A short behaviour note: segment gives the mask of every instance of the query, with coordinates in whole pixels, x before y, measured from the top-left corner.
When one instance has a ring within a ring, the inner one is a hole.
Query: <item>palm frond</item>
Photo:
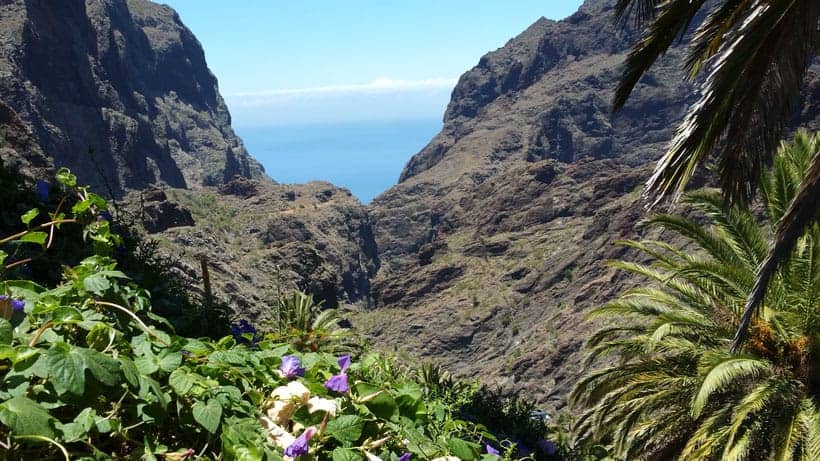
[[[643,27],[646,23],[654,18],[656,14],[656,10],[658,6],[663,0],[617,0],[614,7],[616,21],[625,24],[632,18],[634,24],[638,27]]]
[[[733,351],[738,351],[745,340],[752,318],[757,311],[764,298],[768,287],[778,267],[787,260],[806,227],[817,222],[820,215],[820,150],[814,156],[812,164],[805,178],[801,184],[786,213],[778,223],[774,241],[767,256],[758,269],[754,286],[746,301],[744,311],[733,342]]]
[[[820,5],[812,0],[761,3],[746,10],[739,26],[729,31],[710,67],[710,72],[702,86],[700,99],[690,109],[671,143],[668,151],[659,162],[645,189],[645,195],[654,205],[669,195],[679,197],[698,164],[721,143],[718,163],[722,188],[727,199],[734,202],[743,202],[753,194],[762,165],[770,160],[777,146],[782,128],[799,96],[802,81],[818,43],[817,19]]]
[[[644,33],[640,40],[634,45],[627,58],[621,78],[613,99],[613,112],[621,109],[628,99],[632,91],[644,74],[649,70],[656,60],[666,52],[676,39],[685,33],[689,25],[706,0],[670,0],[662,3],[659,8],[659,12],[650,26]],[[643,12],[635,16],[641,18],[640,23],[644,22],[649,12]],[[653,13],[656,6],[651,4]]]
[[[719,51],[729,30],[736,26],[744,11],[747,11],[755,0],[726,0],[712,9],[694,33],[684,64],[685,68],[692,79],[701,71],[705,62]]]
[[[771,366],[768,362],[753,356],[735,356],[724,356],[714,363],[710,363],[699,390],[692,402],[691,409],[693,417],[697,418],[701,415],[712,394],[725,388],[738,379],[757,376],[769,370]]]

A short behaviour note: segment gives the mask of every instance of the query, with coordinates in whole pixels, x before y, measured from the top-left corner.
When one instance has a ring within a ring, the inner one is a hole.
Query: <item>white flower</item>
[[[266,417],[261,417],[260,420],[263,426],[267,431],[267,437],[269,441],[284,449],[291,445],[295,441],[295,437],[278,424]]]
[[[306,403],[310,396],[310,391],[301,383],[297,381],[293,381],[284,386],[277,387],[272,393],[273,402],[266,412],[267,416],[276,424],[284,424],[290,420],[298,407]]]
[[[296,409],[296,405],[293,401],[287,400],[276,400],[267,411],[267,416],[274,422],[278,424],[284,424],[291,419]]]
[[[272,394],[272,398],[280,400],[293,401],[297,403],[305,403],[310,396],[310,392],[300,381],[291,381],[285,386],[281,386],[275,389]]]
[[[314,396],[310,398],[307,403],[308,405],[308,410],[311,414],[317,411],[325,411],[328,415],[332,417],[336,416],[338,408],[337,401]]]
[[[379,457],[367,451],[365,451],[365,457],[366,457],[368,461],[381,461],[383,460]]]

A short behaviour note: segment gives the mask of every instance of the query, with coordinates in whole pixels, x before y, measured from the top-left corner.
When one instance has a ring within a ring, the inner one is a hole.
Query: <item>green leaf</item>
[[[398,417],[399,413],[398,405],[391,395],[385,391],[365,403],[365,406],[377,417],[388,420],[393,420]],[[364,383],[356,384],[356,390],[359,397],[363,397],[371,395],[380,391],[380,388]]]
[[[105,385],[114,386],[119,382],[119,365],[117,361],[109,356],[94,350],[78,347],[74,347],[62,342],[54,343],[44,356],[45,364],[48,375],[51,379],[55,389],[61,395],[67,392],[76,395],[82,395],[85,389],[85,371],[89,370],[96,379]]]
[[[33,243],[40,245],[44,245],[49,235],[45,232],[37,231],[33,231],[25,234],[19,239],[20,242],[24,242]]]
[[[68,323],[77,323],[83,320],[83,316],[81,312],[77,309],[73,307],[67,306],[62,306],[55,310],[52,315],[52,321],[57,325]]]
[[[34,435],[52,438],[54,437],[54,431],[53,426],[56,421],[44,408],[37,403],[25,397],[19,396],[6,401],[0,404],[0,421],[11,429],[12,435],[22,436],[23,435]]]
[[[30,210],[21,216],[21,222],[27,226],[39,215],[39,209],[35,208]]]
[[[87,200],[83,200],[78,202],[72,207],[72,213],[76,216],[89,209],[92,204],[91,201]]]
[[[8,253],[4,251],[0,250],[0,265],[2,265],[4,264],[7,257],[8,257]]]
[[[109,386],[113,386],[119,383],[120,377],[120,368],[117,360],[96,350],[83,348],[78,348],[85,360],[85,364],[87,368],[96,379],[102,383]]]
[[[0,318],[0,344],[5,345],[11,345],[13,338],[13,328],[10,322],[6,319]]]
[[[95,294],[100,295],[104,294],[110,287],[110,283],[107,278],[100,274],[94,274],[83,279],[83,286],[85,290],[91,292]]]
[[[17,356],[17,351],[12,347],[8,345],[0,345],[0,360],[9,360],[13,363]]]
[[[171,372],[177,369],[181,365],[182,359],[182,354],[179,352],[173,352],[169,353],[160,359],[159,366],[163,371],[167,372]]]
[[[364,458],[357,452],[349,448],[342,448],[340,447],[333,450],[332,459],[334,461],[362,461]]]
[[[60,342],[53,345],[45,354],[45,363],[55,389],[61,395],[67,392],[76,395],[80,395],[84,392],[85,384],[85,358],[74,348],[65,343]]]
[[[479,459],[480,445],[457,438],[451,438],[448,442],[448,447],[452,454],[462,460],[468,461],[471,460]]]
[[[139,372],[144,375],[150,375],[156,372],[159,368],[158,358],[153,355],[149,355],[137,358],[134,362]]]
[[[186,368],[179,368],[172,372],[169,377],[169,384],[177,395],[183,395],[187,394],[196,382],[195,378],[191,374]]]
[[[215,399],[210,399],[205,403],[198,400],[192,407],[192,413],[195,421],[211,433],[216,433],[222,416],[222,405]]]
[[[120,367],[127,382],[133,387],[137,387],[139,384],[139,372],[136,366],[132,360],[126,357],[119,357]]]
[[[361,437],[365,421],[360,417],[356,415],[342,415],[327,422],[326,432],[341,442],[355,442]]]
[[[60,168],[57,173],[56,177],[59,182],[71,188],[76,187],[77,181],[75,175],[71,174],[70,170],[66,168]]]
[[[189,339],[185,345],[184,349],[188,351],[194,355],[205,355],[209,353],[213,350],[212,344],[204,342],[200,340],[196,339]]]
[[[99,416],[95,418],[95,424],[97,431],[103,434],[113,432],[119,430],[120,425],[118,420],[113,418],[107,417],[103,417]]]
[[[68,442],[77,441],[85,437],[95,424],[96,414],[95,410],[91,408],[86,408],[76,416],[72,422],[61,425],[60,429],[63,434],[63,439]]]
[[[112,339],[112,337],[116,337],[116,331],[104,323],[95,323],[86,336],[86,344],[92,348],[100,351],[104,350]]]

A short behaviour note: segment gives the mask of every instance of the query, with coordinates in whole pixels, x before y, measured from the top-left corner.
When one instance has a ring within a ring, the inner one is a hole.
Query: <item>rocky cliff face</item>
[[[42,150],[54,159],[54,165],[71,167],[83,181],[103,190],[110,187],[119,196],[129,189],[140,189],[152,184],[164,184],[181,188],[220,184],[237,175],[258,178],[264,175],[262,167],[249,156],[230,126],[230,115],[218,91],[216,79],[207,68],[201,46],[172,9],[143,0],[68,0],[56,2],[41,0],[11,0],[0,2],[0,99],[15,110]]]
[[[269,181],[251,180],[237,176],[219,188],[207,187],[194,190],[172,189],[135,192],[129,196],[130,210],[139,217],[149,235],[160,242],[165,251],[179,259],[178,268],[194,289],[202,290],[201,258],[206,257],[215,296],[229,302],[238,316],[263,325],[278,297],[295,289],[311,293],[326,307],[337,307],[341,304],[358,303],[369,304],[370,280],[378,270],[379,262],[370,220],[361,203],[346,190],[323,182],[294,185],[273,184]]]
[[[635,282],[604,265],[607,259],[629,256],[615,241],[638,236],[643,209],[638,193],[694,95],[678,68],[682,50],[672,49],[640,83],[624,110],[613,116],[609,107],[625,56],[636,34],[617,30],[612,22],[611,1],[587,1],[579,12],[562,21],[539,20],[499,50],[489,53],[459,79],[446,112],[442,131],[406,165],[399,184],[375,199],[370,206],[382,267],[373,283],[374,311],[362,313],[355,323],[385,347],[401,347],[412,354],[442,363],[463,376],[481,376],[484,381],[536,398],[549,408],[563,407],[567,393],[580,373],[582,342],[594,326],[583,320],[586,311],[613,297]],[[810,100],[801,107],[800,120],[818,120]]]
[[[312,293],[329,308],[348,302],[369,302],[370,280],[379,265],[369,218],[361,204],[347,191],[326,183],[286,186],[277,184],[265,176],[261,165],[248,154],[230,126],[230,115],[219,93],[216,80],[207,67],[201,45],[171,8],[144,0],[0,0],[0,165],[21,172],[30,187],[37,179],[49,179],[51,165],[70,167],[82,181],[104,196],[112,190],[148,234],[159,241],[164,252],[180,259],[179,268],[194,288],[203,286],[198,256],[207,257],[215,295],[230,301],[238,316],[263,321],[277,292],[297,288]],[[18,223],[21,203],[0,217]]]

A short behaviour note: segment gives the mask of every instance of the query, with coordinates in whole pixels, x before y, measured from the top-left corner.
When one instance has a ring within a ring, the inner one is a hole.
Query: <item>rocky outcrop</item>
[[[86,183],[101,191],[111,190],[116,195],[153,184],[163,184],[181,188],[221,184],[236,175],[259,178],[264,176],[262,167],[249,156],[230,126],[230,115],[218,91],[216,78],[208,70],[200,44],[171,8],[144,0],[68,0],[56,2],[41,0],[11,0],[0,3],[0,99],[17,112],[41,150],[51,156],[55,165],[69,167]]]
[[[261,165],[249,156],[230,126],[230,115],[218,91],[217,81],[207,67],[201,45],[171,8],[145,0],[11,0],[0,2],[0,102],[0,132],[3,142],[0,148],[4,168],[23,172],[28,185],[48,176],[40,170],[52,165],[42,152],[49,153],[55,165],[69,167],[98,194],[117,196],[123,219],[135,223],[160,244],[161,251],[179,260],[178,268],[194,288],[201,286],[200,257],[207,259],[215,294],[230,301],[237,315],[263,320],[278,294],[296,288],[313,293],[328,308],[353,301],[369,305],[370,280],[379,265],[370,220],[361,204],[347,191],[325,183],[281,187],[265,176]],[[21,203],[12,202],[10,211],[0,210],[0,219],[19,224]]]
[[[382,266],[372,286],[376,312],[362,312],[353,324],[372,335],[375,343],[395,348],[395,338],[402,338],[402,348],[413,355],[442,363],[463,377],[480,376],[484,382],[523,392],[550,408],[560,408],[581,371],[582,343],[595,326],[583,320],[585,313],[636,282],[605,265],[605,260],[629,256],[615,241],[639,236],[644,211],[639,192],[695,93],[678,68],[683,50],[674,48],[642,79],[625,108],[613,116],[610,104],[624,58],[637,34],[614,27],[610,0],[588,0],[577,13],[562,21],[539,20],[500,49],[486,55],[459,79],[444,117],[444,129],[405,166],[399,183],[369,204]],[[797,123],[810,126],[818,120],[816,78],[812,78]]]
[[[297,289],[311,293],[326,307],[337,307],[342,304],[355,303],[369,306],[370,280],[378,270],[379,262],[370,220],[359,201],[348,191],[323,182],[314,182],[302,185],[281,185],[262,180],[243,179],[234,179],[223,187],[204,187],[196,190],[170,189],[159,191],[134,192],[127,197],[131,214],[143,217],[142,224],[161,245],[164,251],[178,258],[178,267],[194,289],[203,289],[200,260],[204,257],[208,265],[215,296],[228,301],[238,316],[250,319],[261,325],[271,314],[270,307],[281,294]],[[174,218],[180,213],[187,215],[192,222],[177,222]],[[159,221],[153,217],[156,211],[161,211]],[[166,210],[176,210],[167,217]]]

